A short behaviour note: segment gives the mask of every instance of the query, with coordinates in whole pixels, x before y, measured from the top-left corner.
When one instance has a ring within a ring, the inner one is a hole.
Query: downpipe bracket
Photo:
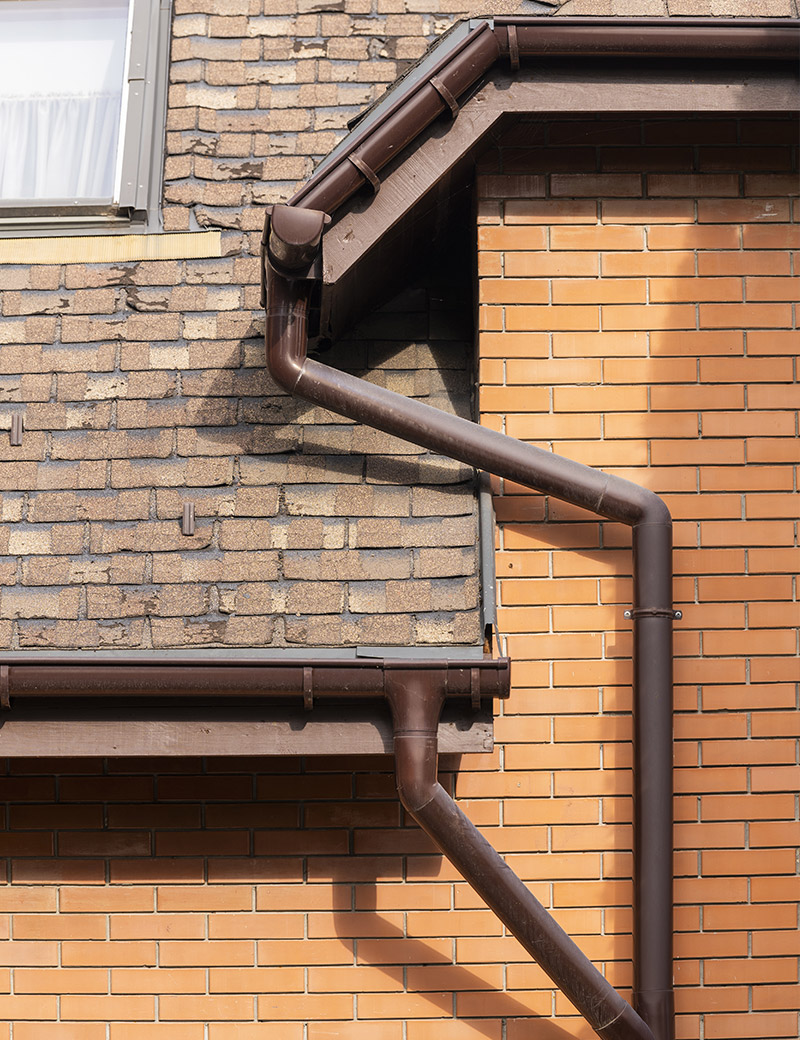
[[[683,616],[682,611],[669,608],[632,608],[624,611],[624,618],[628,620],[634,620],[644,617],[664,617],[673,620],[681,620]]]

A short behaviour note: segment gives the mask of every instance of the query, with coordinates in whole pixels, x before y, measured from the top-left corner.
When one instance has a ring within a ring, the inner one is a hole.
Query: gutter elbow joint
[[[608,475],[599,500],[594,504],[595,511],[602,515],[622,522],[633,528],[643,525],[654,525],[671,528],[671,516],[665,502],[656,493],[641,485],[615,475]]]
[[[393,721],[396,782],[399,797],[404,807],[414,816],[429,804],[437,792],[438,724],[445,698],[445,680],[435,672],[410,669],[392,672],[388,677],[385,693],[390,705]]]
[[[264,270],[266,313],[266,360],[269,371],[276,383],[290,394],[297,393],[306,357],[307,341],[307,319],[312,288],[311,270],[319,254],[323,230],[330,219],[324,212],[287,206],[274,206],[269,217],[265,231],[263,264]]]
[[[666,504],[660,496],[647,489],[642,489],[641,516],[636,524],[655,524],[671,528],[672,524],[672,517]]]
[[[269,374],[278,386],[289,394],[293,395],[302,376],[302,369],[305,358],[305,331],[296,339],[286,334],[292,323],[287,320],[286,312],[272,313],[267,310],[266,358]],[[275,323],[279,328],[276,334],[270,334],[270,328]],[[298,344],[300,349],[296,349]]]

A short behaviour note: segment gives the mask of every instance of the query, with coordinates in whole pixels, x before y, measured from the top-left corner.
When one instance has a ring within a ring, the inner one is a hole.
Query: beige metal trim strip
[[[201,232],[123,235],[113,236],[106,235],[0,239],[0,264],[56,264],[121,262],[151,260],[210,258],[221,256],[221,231],[214,230]]]

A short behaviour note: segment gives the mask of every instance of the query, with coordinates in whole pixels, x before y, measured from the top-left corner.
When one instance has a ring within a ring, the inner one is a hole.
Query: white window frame
[[[114,202],[63,199],[18,203],[0,201],[0,237],[43,236],[95,233],[151,233],[162,230],[160,207],[163,180],[164,146],[172,0],[131,0],[126,81],[123,89],[117,182]]]

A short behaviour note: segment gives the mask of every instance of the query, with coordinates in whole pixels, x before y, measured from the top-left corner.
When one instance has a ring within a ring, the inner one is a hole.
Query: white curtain
[[[87,97],[42,97],[27,99],[0,99],[0,138],[8,144],[0,156],[0,199],[112,199],[114,192],[121,98],[118,94]]]
[[[54,199],[114,199],[120,135],[129,0],[1,0],[0,5],[0,201]]]

